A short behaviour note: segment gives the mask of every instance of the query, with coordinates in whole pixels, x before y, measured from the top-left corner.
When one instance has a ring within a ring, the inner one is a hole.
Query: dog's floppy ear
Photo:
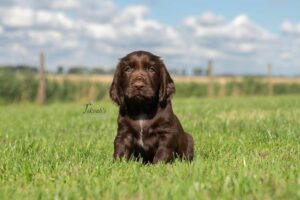
[[[166,105],[167,101],[167,100],[171,98],[171,95],[175,93],[175,87],[174,83],[167,70],[162,60],[160,60],[160,77],[161,83],[160,81],[159,96],[159,101],[162,106]]]
[[[124,95],[121,83],[121,61],[120,61],[116,68],[113,79],[112,84],[111,84],[109,93],[110,97],[114,102],[120,106],[122,106],[124,103]]]

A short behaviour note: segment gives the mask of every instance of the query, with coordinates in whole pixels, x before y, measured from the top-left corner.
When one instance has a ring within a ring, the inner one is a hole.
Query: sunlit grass
[[[173,164],[161,165],[145,165],[135,162],[112,163],[113,140],[116,133],[117,108],[107,100],[95,103],[94,107],[103,107],[107,111],[103,114],[83,114],[85,106],[81,104],[53,104],[41,108],[31,104],[11,105],[0,107],[0,199],[142,199],[274,199],[300,199],[300,96],[283,96],[281,97],[255,97],[212,99],[174,99],[173,104],[174,109],[186,131],[191,133],[195,140],[195,159],[191,164],[177,161]]]

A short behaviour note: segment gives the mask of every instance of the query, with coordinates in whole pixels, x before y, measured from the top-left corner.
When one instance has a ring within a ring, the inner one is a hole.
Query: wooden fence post
[[[44,65],[45,61],[44,54],[45,53],[41,52],[39,58],[39,63],[40,61],[39,68],[39,80],[38,97],[37,96],[38,104],[40,105],[45,105],[46,101],[46,97],[45,80],[45,72]]]
[[[213,78],[212,74],[213,66],[213,62],[214,61],[210,60],[208,62],[207,72],[208,80],[208,96],[211,97],[212,97],[214,92],[213,89],[214,91],[213,84]]]
[[[268,94],[269,96],[273,95],[273,90],[272,75],[272,66],[270,63],[268,66]]]

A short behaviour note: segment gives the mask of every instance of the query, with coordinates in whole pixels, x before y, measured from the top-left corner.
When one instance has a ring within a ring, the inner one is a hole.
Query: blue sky
[[[215,74],[265,74],[267,65],[272,62],[274,69],[274,74],[283,75],[300,75],[300,1],[292,0],[243,0],[237,1],[229,0],[223,1],[209,0],[102,0],[38,0],[0,0],[0,64],[23,64],[38,65],[38,54],[43,50],[46,55],[46,69],[55,71],[59,65],[67,67],[78,65],[93,67],[114,68],[119,58],[135,50],[144,50],[149,51],[162,57],[168,68],[172,69],[192,71],[196,67],[205,67],[209,59],[213,60],[215,64],[214,70]]]
[[[181,20],[188,16],[196,16],[206,11],[210,11],[217,14],[222,15],[229,19],[231,19],[240,14],[243,13],[247,14],[252,20],[272,31],[279,31],[279,28],[282,21],[288,19],[293,22],[298,22],[300,19],[300,0],[227,0],[223,1],[217,0],[150,0],[115,0],[120,7],[125,7],[136,4],[144,4],[150,7],[150,17],[164,23],[175,25],[181,22]]]

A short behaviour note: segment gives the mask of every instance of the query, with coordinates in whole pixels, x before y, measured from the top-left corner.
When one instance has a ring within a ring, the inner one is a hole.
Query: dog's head
[[[163,62],[159,57],[148,52],[142,51],[137,51],[131,53],[120,59],[115,72],[112,84],[110,88],[110,96],[112,100],[120,106],[122,106],[125,102],[127,100],[143,101],[149,99],[157,99],[161,105],[164,105],[171,96],[175,91],[174,83],[169,74]]]

